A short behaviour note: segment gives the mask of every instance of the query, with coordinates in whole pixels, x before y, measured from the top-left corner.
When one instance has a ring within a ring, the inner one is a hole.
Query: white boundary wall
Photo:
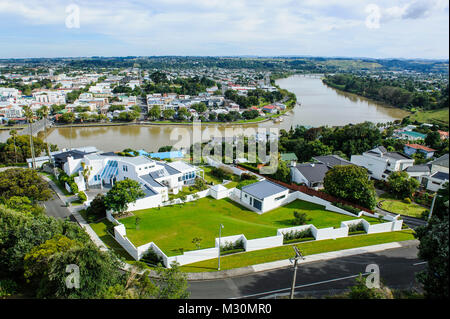
[[[249,240],[243,234],[221,237],[221,246],[223,246],[228,242],[236,243],[239,239],[243,241],[245,251],[251,251],[283,246],[283,235],[288,232],[293,231],[301,231],[310,228],[315,240],[333,239],[347,237],[350,225],[362,223],[367,234],[395,231],[401,230],[403,221],[398,219],[400,215],[394,217],[390,216],[381,216],[377,214],[372,214],[362,211],[357,216],[351,213],[334,206],[328,201],[296,191],[289,194],[282,202],[283,206],[298,199],[324,206],[326,210],[354,217],[366,216],[376,218],[382,217],[389,222],[372,225],[364,219],[356,219],[341,222],[341,226],[338,228],[331,227],[318,229],[313,224],[278,229],[275,236],[253,239]],[[117,226],[114,227],[114,237],[119,244],[136,260],[140,260],[147,250],[151,248],[160,256],[161,256],[166,267],[170,267],[173,261],[183,265],[210,259],[217,258],[219,251],[219,239],[215,238],[215,247],[184,252],[180,255],[168,257],[156,244],[152,242],[136,247],[131,242],[126,236],[126,231],[125,226],[116,220],[108,210],[106,218]],[[233,188],[228,191],[228,197],[242,205],[239,199],[240,190]],[[197,193],[199,199],[213,194],[210,189]],[[196,200],[192,195],[188,195],[186,201]],[[180,200],[175,202],[183,203]],[[166,201],[165,205],[169,205]]]

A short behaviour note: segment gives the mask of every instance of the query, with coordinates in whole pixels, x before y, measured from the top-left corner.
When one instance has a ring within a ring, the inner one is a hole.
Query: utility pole
[[[295,250],[296,255],[295,257],[288,259],[292,262],[290,263],[294,262],[294,270],[292,283],[291,290],[290,299],[292,299],[294,298],[294,294],[296,279],[297,268],[298,260],[301,259],[305,259],[303,255],[301,253],[296,246],[293,246],[294,252]]]
[[[218,252],[218,270],[220,270],[220,258],[221,242],[221,229],[225,227],[221,224],[220,223],[219,230],[219,235]]]
[[[433,211],[435,203],[436,198],[440,195],[437,194],[437,192],[433,198],[432,203],[430,210],[430,212],[428,218],[427,223],[429,222],[432,216]]]

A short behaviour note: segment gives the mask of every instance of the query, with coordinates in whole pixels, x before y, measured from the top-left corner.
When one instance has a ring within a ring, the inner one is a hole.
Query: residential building
[[[368,170],[370,176],[375,179],[382,180],[387,180],[387,177],[393,172],[398,171],[402,171],[409,167],[414,165],[414,159],[408,156],[398,152],[388,152],[385,147],[379,146],[360,155],[352,155],[350,162],[356,165],[364,167]]]
[[[404,153],[409,156],[410,156],[418,152],[422,153],[424,155],[426,159],[433,157],[434,153],[436,150],[430,148],[423,145],[417,144],[405,144],[404,147]]]
[[[289,193],[289,189],[277,184],[267,180],[262,181],[258,182],[242,187],[240,194],[240,201],[253,210],[259,213],[263,213],[276,208],[283,204],[283,199],[285,199]]]

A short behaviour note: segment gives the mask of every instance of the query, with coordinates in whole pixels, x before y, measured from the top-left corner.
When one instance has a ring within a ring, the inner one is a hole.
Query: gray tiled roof
[[[305,163],[303,164],[298,164],[297,163],[296,168],[308,181],[312,183],[317,182],[322,182],[324,178],[326,173],[329,169],[326,164],[320,163]]]
[[[146,182],[151,186],[158,187],[162,187],[162,185],[156,181],[154,179],[151,175],[143,175],[139,177],[144,180]]]
[[[326,155],[324,156],[317,156],[312,158],[317,161],[325,164],[329,167],[331,168],[337,165],[352,165],[354,164],[336,155]]]
[[[443,166],[448,168],[449,166],[449,154],[447,153],[433,161],[429,164]]]
[[[280,193],[286,190],[287,190],[287,188],[267,180],[263,180],[265,181],[258,182],[242,187],[242,191],[252,196],[262,200],[267,197]]]
[[[426,165],[414,165],[405,169],[406,172],[430,172],[430,168]]]
[[[437,172],[430,177],[441,180],[449,180],[449,173],[439,172]]]

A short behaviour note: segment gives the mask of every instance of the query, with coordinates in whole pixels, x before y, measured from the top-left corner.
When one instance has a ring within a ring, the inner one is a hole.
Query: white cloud
[[[349,54],[350,47],[354,52],[366,52],[365,56],[386,54],[382,47],[390,47],[387,51],[406,54],[412,51],[406,47],[399,47],[400,43],[405,46],[417,45],[433,47],[437,58],[448,55],[448,49],[442,45],[449,39],[447,30],[445,42],[436,38],[443,35],[430,35],[430,28],[435,27],[437,19],[448,23],[448,0],[387,1],[351,0],[278,0],[169,0],[99,1],[73,0],[80,8],[80,25],[79,34],[104,36],[113,41],[128,45],[129,55],[176,54],[222,55],[233,54],[245,54],[276,55],[289,54],[340,55]],[[16,16],[18,29],[39,26],[47,26],[61,32],[70,32],[74,30],[65,30],[66,7],[71,1],[47,0],[18,0],[13,3],[9,0],[0,0],[0,18]],[[381,11],[378,28],[366,29],[367,13],[365,9],[372,1]],[[115,55],[116,45],[103,48],[94,48],[85,53],[104,51],[104,55]],[[419,26],[415,34],[407,34],[415,25]],[[21,35],[17,34],[17,42],[21,41]],[[395,36],[402,37],[401,41],[395,40]],[[433,42],[441,44],[437,49]]]

